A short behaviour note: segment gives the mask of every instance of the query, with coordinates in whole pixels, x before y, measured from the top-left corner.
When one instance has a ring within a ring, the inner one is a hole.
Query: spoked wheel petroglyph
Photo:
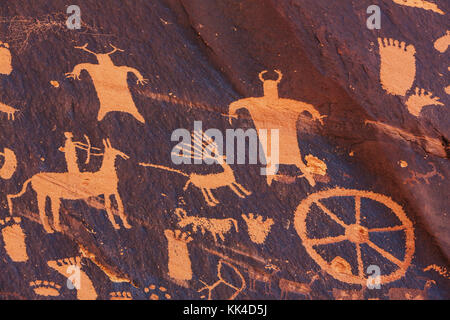
[[[383,195],[367,191],[355,190],[350,190],[339,188],[314,193],[310,195],[299,204],[295,213],[294,222],[295,228],[301,239],[308,253],[317,264],[325,271],[336,279],[345,283],[365,285],[368,277],[365,273],[361,246],[366,245],[376,251],[376,253],[383,257],[395,265],[396,270],[389,274],[381,274],[380,278],[381,284],[388,283],[403,277],[411,262],[414,251],[414,232],[412,223],[407,217],[401,206],[388,197]],[[394,226],[378,228],[371,228],[362,225],[361,220],[361,200],[364,198],[369,199],[382,204],[393,212],[400,221],[400,224]],[[310,238],[308,234],[307,217],[314,218],[315,213],[310,212],[313,205],[317,207],[330,218],[345,229],[344,234],[322,238]],[[352,271],[349,263],[343,258],[338,256],[331,262],[327,262],[316,250],[317,246],[326,245],[339,244],[347,240],[356,246],[356,252],[357,270],[356,274]],[[370,235],[377,233],[392,233],[401,231],[405,233],[405,246],[406,248],[403,259],[397,257],[378,245],[371,241]],[[336,214],[330,209],[323,204],[322,200],[337,197],[349,197],[354,198],[355,212],[354,224],[347,224]]]

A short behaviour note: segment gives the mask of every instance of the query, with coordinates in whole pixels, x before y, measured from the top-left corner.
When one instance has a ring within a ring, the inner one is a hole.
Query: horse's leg
[[[50,198],[51,203],[51,207],[53,215],[54,228],[57,232],[61,232],[62,231],[60,223],[60,203],[61,203],[59,198],[53,197],[55,198]]]
[[[233,182],[233,185],[236,187],[242,192],[246,195],[248,196],[252,194],[252,192],[251,192],[246,189],[240,184],[236,182]]]
[[[114,216],[112,212],[110,195],[105,194],[104,196],[105,200],[105,205],[108,217],[114,228],[115,229],[120,229],[120,227],[115,221],[115,220]]]
[[[47,233],[52,233],[54,232],[50,225],[49,225],[47,216],[46,215],[46,203],[47,195],[42,195],[38,193],[37,194],[37,198],[39,211],[40,219],[44,229]]]
[[[220,203],[214,196],[212,193],[212,190],[210,189],[206,189],[206,191],[208,194],[210,198],[213,203],[218,204]]]
[[[125,228],[130,229],[131,227],[128,222],[126,217],[124,213],[124,207],[121,199],[119,194],[117,193],[115,194],[114,194],[117,204],[118,208],[118,212],[119,216],[120,217]]]
[[[211,201],[205,188],[201,188],[201,191],[204,197],[204,198],[208,205],[213,206],[214,206],[217,204],[212,201]]]

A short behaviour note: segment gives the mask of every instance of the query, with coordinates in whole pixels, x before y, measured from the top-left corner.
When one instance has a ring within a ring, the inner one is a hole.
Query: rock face
[[[448,112],[449,1],[382,1],[380,30],[366,27],[371,1],[285,0],[232,0],[220,1],[187,0],[80,1],[81,29],[67,28],[66,2],[57,0],[35,1],[4,1],[0,7],[0,230],[0,299],[321,299],[448,299],[450,243],[448,190],[450,123]],[[250,130],[242,165],[237,163],[243,152],[229,153],[233,129]]]

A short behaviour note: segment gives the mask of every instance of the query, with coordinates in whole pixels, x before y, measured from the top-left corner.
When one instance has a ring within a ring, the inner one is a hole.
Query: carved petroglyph
[[[305,177],[310,184],[314,187],[315,183],[314,178],[303,161],[297,137],[297,128],[296,123],[301,113],[307,112],[316,120],[323,124],[322,117],[314,106],[303,102],[279,97],[278,92],[278,86],[282,78],[282,73],[276,69],[278,76],[278,80],[267,80],[262,77],[267,71],[260,72],[259,77],[263,84],[264,90],[264,96],[240,99],[230,104],[229,108],[230,120],[237,115],[237,111],[244,108],[248,110],[252,118],[258,132],[262,130],[267,130],[267,137],[266,141],[261,141],[267,163],[267,168],[279,164],[296,165],[302,174],[298,177]],[[272,140],[271,134],[272,130],[278,130],[279,134],[279,146],[268,146],[268,142]],[[275,148],[279,148],[279,159],[278,163],[271,163],[270,159],[273,154]],[[267,177],[267,183],[270,185],[275,176],[266,171]]]
[[[197,232],[199,228],[204,235],[205,231],[209,231],[212,235],[216,243],[217,241],[217,236],[219,236],[220,240],[225,241],[224,234],[231,232],[233,225],[237,233],[238,229],[237,221],[232,218],[220,219],[202,218],[204,217],[187,216],[187,213],[184,209],[178,208],[175,211],[175,213],[179,219],[178,225],[180,228],[184,228],[189,225],[192,225],[193,232]]]
[[[208,285],[204,282],[200,280],[201,283],[205,286],[197,291],[200,293],[206,290],[208,292],[207,299],[210,300],[212,299],[212,294],[215,288],[222,284],[226,286],[235,290],[235,292],[228,298],[225,300],[233,300],[245,289],[246,285],[245,279],[238,269],[230,263],[221,259],[220,259],[217,266],[217,276],[219,280],[212,284],[213,285]],[[235,286],[235,285],[230,283],[224,279],[222,273],[223,265],[227,266],[239,277],[241,282],[239,286]],[[206,296],[202,296],[202,298],[204,297]],[[224,298],[220,298],[224,300]]]
[[[48,297],[56,297],[60,295],[61,286],[53,282],[49,281],[35,280],[37,281],[30,282],[30,286],[36,295],[38,295]]]
[[[126,301],[133,300],[132,297],[131,292],[123,291],[122,292],[118,291],[119,292],[111,292],[110,295],[110,300],[115,300]]]
[[[13,70],[11,62],[12,62],[12,59],[8,43],[5,43],[0,41],[0,74],[6,75],[10,75]],[[20,111],[16,109],[0,102],[0,112],[6,113],[7,115],[8,120],[14,120],[15,118],[15,113]]]
[[[390,288],[388,293],[389,299],[390,300],[427,300],[428,298],[428,292],[431,287],[437,283],[433,280],[429,280],[425,283],[423,291],[419,289],[397,288]]]
[[[437,171],[434,163],[430,162],[428,163],[432,168],[432,170],[424,174],[421,174],[410,170],[411,176],[410,178],[405,179],[403,183],[406,184],[410,184],[408,183],[414,184],[416,183],[419,184],[421,179],[427,184],[430,184],[430,179],[436,176],[440,176],[441,180],[445,180],[445,178],[441,173]]]
[[[311,294],[312,290],[311,286],[315,281],[319,279],[319,275],[314,275],[309,283],[302,283],[291,281],[281,278],[279,281],[279,287],[281,291],[280,299],[287,299],[289,293],[293,293],[302,295],[308,298],[309,299],[311,299]]]
[[[443,53],[447,50],[450,45],[450,30],[448,30],[445,35],[437,39],[434,43],[434,48],[440,52]]]
[[[21,226],[21,218],[17,217],[8,217],[5,219],[0,219],[0,227],[6,252],[13,262],[24,262],[28,261],[28,257],[26,245],[26,237]]]
[[[265,270],[270,270],[270,273],[264,270],[250,266],[245,267],[247,271],[249,279],[249,290],[256,291],[256,282],[260,282],[264,283],[264,290],[265,294],[271,293],[271,287],[273,279],[276,273],[280,272],[280,269],[276,266],[271,264],[265,266]]]
[[[433,94],[423,89],[415,88],[415,92],[409,96],[405,103],[407,107],[409,112],[413,115],[417,117],[420,115],[422,108],[429,105],[444,106],[444,104],[440,102],[438,97],[434,97]]]
[[[249,238],[250,236],[251,241],[257,244],[262,244],[265,242],[266,238],[270,231],[272,226],[274,223],[273,219],[269,218],[265,219],[260,215],[255,215],[252,213],[247,214],[249,215],[242,214],[242,219],[246,222],[248,230]]]
[[[165,230],[164,233],[166,238],[168,242],[168,274],[178,285],[182,286],[187,287],[187,281],[192,280],[192,273],[191,262],[187,245],[189,243],[193,240],[188,233],[185,233],[179,230]]]
[[[36,192],[41,222],[46,232],[50,234],[54,232],[48,221],[46,214],[46,199],[50,198],[53,216],[54,228],[58,232],[62,231],[60,221],[60,204],[62,199],[78,200],[103,195],[105,200],[105,205],[108,217],[114,228],[119,230],[120,226],[115,221],[111,205],[111,196],[114,196],[118,207],[118,214],[125,228],[131,228],[125,216],[123,204],[120,196],[118,192],[118,179],[115,166],[116,158],[119,156],[125,159],[130,159],[127,155],[111,146],[109,139],[103,141],[105,149],[101,168],[96,172],[41,173],[37,174],[25,182],[20,193],[13,195],[7,195],[9,208],[11,215],[13,211],[12,199],[20,197],[26,192],[29,184],[31,184],[33,190]]]
[[[66,139],[64,146],[59,148],[58,150],[64,153],[68,172],[71,173],[80,173],[78,162],[78,158],[76,150],[79,149],[86,151],[87,153],[85,164],[87,164],[90,162],[91,156],[104,156],[104,153],[94,153],[91,151],[101,151],[101,149],[91,146],[91,143],[89,137],[85,135],[86,144],[79,142],[73,141],[73,134],[70,132],[65,132],[64,135]]]
[[[125,51],[112,46],[113,50],[105,54],[99,54],[87,49],[88,44],[77,48],[97,56],[98,64],[83,63],[75,66],[73,71],[65,75],[69,78],[72,78],[76,80],[80,80],[80,75],[83,70],[86,70],[92,78],[100,103],[100,107],[97,120],[100,121],[110,112],[123,112],[128,113],[135,117],[140,122],[145,123],[144,119],[137,109],[134,102],[127,84],[127,78],[129,73],[133,73],[137,78],[137,84],[143,85],[149,81],[144,79],[140,72],[133,68],[125,66],[116,66],[111,59],[110,55],[118,51],[122,52]]]
[[[17,160],[14,152],[8,148],[4,148],[3,154],[1,151],[0,153],[0,157],[3,157],[3,163],[0,168],[0,178],[7,180],[11,178],[15,172],[17,167]]]
[[[81,261],[81,257],[72,257],[58,260],[47,261],[49,267],[53,269],[68,279],[68,283],[71,282],[73,286],[77,291],[77,300],[93,300],[97,299],[97,293],[93,285],[91,280],[88,276],[83,270]],[[79,283],[75,283],[73,276],[75,276],[75,278],[79,277]]]
[[[149,299],[150,300],[160,300],[164,298],[165,300],[169,300],[172,299],[171,295],[167,292],[167,288],[161,286],[157,287],[156,285],[152,284],[151,285],[145,288],[144,291],[145,293],[150,294]]]
[[[422,270],[426,272],[432,270],[436,271],[438,274],[447,279],[450,279],[450,272],[444,267],[433,264],[434,265],[430,265]]]
[[[364,285],[362,290],[346,290],[334,288],[332,289],[332,293],[335,300],[363,300],[366,287]]]
[[[209,137],[202,132],[194,132],[192,135],[194,139],[194,145],[182,145],[177,148],[175,152],[180,152],[183,157],[187,157],[195,159],[199,159],[199,155],[203,155],[202,159],[207,158],[213,160],[223,168],[223,172],[210,174],[199,174],[193,173],[189,175],[179,170],[173,169],[163,166],[147,163],[140,163],[141,166],[147,167],[151,167],[177,173],[189,178],[182,190],[186,191],[190,184],[200,189],[205,200],[209,206],[215,206],[220,203],[215,197],[212,192],[212,190],[224,187],[229,187],[235,194],[241,198],[244,198],[252,193],[236,182],[233,170],[225,161],[225,156],[220,153],[217,144]]]
[[[382,87],[390,94],[394,95],[405,96],[407,92],[412,86],[414,82],[416,74],[416,60],[415,55],[416,51],[413,45],[406,46],[405,42],[400,42],[397,40],[389,38],[378,38],[381,64],[380,67],[380,79]]]
[[[407,6],[415,8],[418,8],[426,10],[430,10],[436,13],[443,15],[446,14],[434,3],[429,1],[421,0],[391,0],[395,3],[403,6]]]
[[[403,277],[411,262],[415,247],[414,238],[414,230],[413,225],[406,215],[401,206],[396,203],[390,198],[386,196],[368,191],[352,190],[337,188],[314,193],[310,195],[299,204],[295,213],[294,224],[295,228],[301,239],[308,253],[322,269],[339,281],[353,284],[366,285],[367,278],[364,273],[364,267],[361,246],[368,246],[396,266],[396,270],[388,274],[381,275],[380,280],[381,284],[388,283]],[[381,204],[388,208],[400,221],[399,225],[377,228],[367,228],[361,224],[361,216],[364,211],[361,206],[361,200],[366,198],[372,200]],[[342,227],[346,231],[342,235],[320,238],[310,238],[308,235],[307,217],[311,214],[311,209],[313,206],[317,207],[333,221]],[[329,263],[317,252],[315,247],[323,245],[337,244],[345,241],[348,241],[354,244],[356,250],[357,274],[353,273],[349,262],[342,257],[338,256]],[[406,249],[403,259],[396,257],[370,240],[370,234],[381,232],[385,233],[392,232],[401,232],[405,234],[405,245]],[[321,201],[336,197],[349,197],[354,198],[355,215],[355,219],[354,223],[350,224],[345,223],[341,218],[324,205]]]

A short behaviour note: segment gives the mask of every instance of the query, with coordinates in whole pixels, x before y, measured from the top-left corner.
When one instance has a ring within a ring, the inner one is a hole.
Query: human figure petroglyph
[[[220,153],[216,143],[202,132],[193,132],[194,141],[201,141],[201,144],[194,143],[194,146],[188,145],[180,145],[179,148],[175,147],[176,152],[182,152],[182,157],[189,157],[195,159],[199,159],[199,154],[203,155],[202,159],[209,158],[222,167],[223,171],[224,172],[208,174],[197,174],[195,173],[187,174],[179,170],[169,168],[164,166],[147,163],[139,163],[139,165],[146,167],[151,167],[177,173],[189,178],[183,189],[185,192],[191,184],[200,189],[205,200],[209,206],[215,206],[220,203],[215,197],[212,192],[212,190],[224,187],[229,187],[239,198],[244,198],[252,193],[236,182],[236,180],[233,169],[226,162],[226,157]],[[197,140],[201,137],[207,138],[203,140]],[[204,153],[205,150],[209,152]]]
[[[429,10],[439,14],[443,15],[446,13],[440,9],[439,8],[435,3],[429,1],[421,0],[391,0],[395,3],[403,6],[407,6],[427,10]]]
[[[168,229],[163,232],[168,242],[168,274],[178,285],[187,287],[187,281],[192,280],[192,271],[191,262],[188,249],[187,244],[194,240],[190,237],[189,233],[182,232],[181,230],[170,230]]]
[[[267,141],[260,141],[266,157],[267,165],[266,171],[267,179],[267,184],[271,184],[279,164],[294,165],[298,167],[302,174],[298,177],[305,177],[311,186],[315,186],[315,181],[313,176],[303,161],[297,137],[297,130],[296,123],[301,113],[307,112],[316,120],[323,124],[323,117],[313,105],[298,101],[279,97],[278,92],[278,86],[282,79],[282,73],[278,70],[274,70],[278,75],[278,80],[264,80],[263,75],[268,71],[264,71],[259,74],[259,78],[263,84],[264,92],[263,97],[254,97],[241,99],[234,102],[229,105],[229,120],[231,124],[232,118],[237,116],[237,111],[244,108],[249,111],[258,132],[265,129],[267,132]],[[279,146],[272,146],[272,130],[279,130]],[[274,164],[271,158],[274,148],[279,148],[279,162]]]
[[[414,45],[406,45],[406,43],[390,38],[378,38],[380,58],[380,81],[384,90],[393,95],[405,96],[408,90],[410,90],[415,80],[416,72],[416,60],[415,55],[416,51]]]
[[[115,164],[117,157],[121,157],[126,160],[130,158],[126,154],[112,147],[109,139],[103,141],[105,149],[102,164],[98,172],[92,172],[38,173],[24,183],[22,190],[17,195],[7,195],[9,208],[11,215],[13,211],[12,199],[20,197],[26,192],[29,184],[31,184],[33,190],[36,192],[41,222],[46,232],[51,233],[55,231],[61,232],[60,216],[59,212],[62,199],[75,200],[104,195],[106,211],[109,219],[115,229],[120,229],[120,227],[115,221],[111,205],[111,196],[114,196],[118,209],[118,214],[125,228],[131,228],[126,218],[122,201],[118,191],[118,179]],[[51,205],[51,210],[53,214],[54,230],[49,224],[46,214],[46,199],[50,197]]]
[[[218,235],[220,239],[222,241],[226,240],[223,235],[230,232],[233,226],[238,233],[238,225],[236,220],[232,218],[220,219],[215,219],[200,217],[188,216],[186,210],[179,208],[175,209],[175,213],[179,219],[178,225],[180,228],[184,228],[189,225],[192,225],[193,232],[197,232],[199,228],[204,235],[205,231],[209,231],[212,235],[216,244]]]
[[[217,274],[218,280],[211,285],[207,285],[206,283],[201,280],[199,281],[205,286],[198,290],[199,293],[204,291],[208,291],[207,299],[210,300],[212,299],[212,294],[215,288],[222,284],[236,291],[228,298],[225,300],[233,300],[245,289],[246,285],[245,279],[236,267],[230,263],[224,260],[220,259],[217,266]],[[223,278],[222,270],[224,265],[230,268],[239,278],[241,283],[238,287],[232,284]]]
[[[13,70],[12,63],[12,58],[8,43],[5,43],[0,41],[0,74],[6,75],[10,75]],[[8,120],[13,120],[15,119],[15,115],[19,110],[0,102],[0,112],[6,113],[7,115]]]
[[[99,54],[87,49],[87,42],[85,45],[77,48],[97,56],[98,64],[83,63],[75,66],[72,72],[66,73],[67,78],[71,78],[76,80],[80,80],[80,75],[83,70],[86,70],[92,78],[100,103],[100,107],[97,120],[100,121],[110,112],[122,112],[129,113],[142,123],[145,123],[145,120],[139,112],[136,107],[127,84],[128,73],[133,73],[137,78],[137,84],[145,85],[149,81],[143,78],[140,72],[133,68],[125,66],[116,66],[111,59],[110,55],[118,51],[123,52],[125,51],[112,46],[113,50],[105,54]]]
[[[3,163],[0,169],[0,178],[7,180],[11,178],[15,172],[17,167],[17,159],[14,152],[8,148],[4,148],[4,152],[0,152],[0,157],[3,157]]]
[[[252,242],[259,244],[263,244],[265,241],[267,236],[270,231],[272,226],[274,223],[273,219],[269,218],[265,219],[260,215],[256,215],[252,213],[247,214],[249,215],[242,214],[242,219],[246,222],[249,236]]]
[[[77,149],[81,149],[86,151],[87,155],[85,164],[88,164],[90,161],[91,155],[96,156],[103,156],[103,153],[92,153],[92,151],[102,151],[98,148],[92,147],[89,139],[86,135],[84,136],[88,144],[84,144],[80,142],[73,141],[73,133],[69,132],[65,132],[64,135],[66,139],[63,147],[60,147],[58,150],[64,153],[68,172],[71,173],[80,173],[78,162]]]
[[[83,269],[81,261],[82,261],[82,258],[77,256],[58,260],[52,260],[47,262],[47,265],[68,279],[68,282],[76,282],[72,278],[74,272],[78,272],[74,275],[77,277],[79,276],[79,283],[72,283],[73,287],[77,290],[77,300],[93,300],[97,299],[97,293],[95,288],[90,278]]]

